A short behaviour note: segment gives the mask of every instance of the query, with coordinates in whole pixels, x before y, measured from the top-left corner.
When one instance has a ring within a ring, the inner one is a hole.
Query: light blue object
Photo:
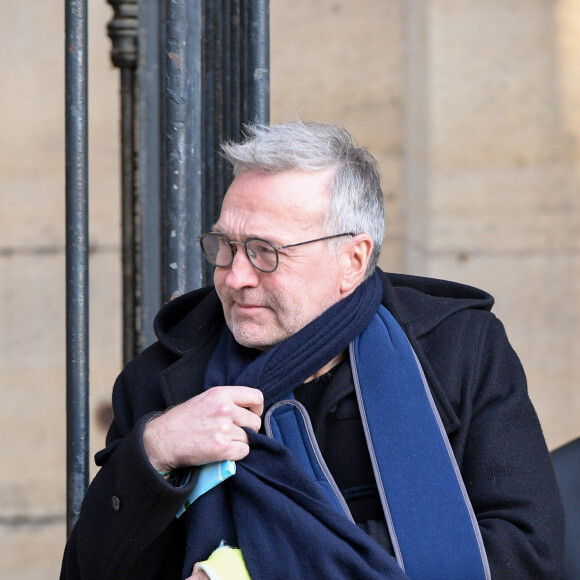
[[[176,517],[180,517],[185,511],[197,498],[228,478],[236,473],[236,463],[230,459],[225,461],[206,464],[201,468],[196,485],[176,515]]]

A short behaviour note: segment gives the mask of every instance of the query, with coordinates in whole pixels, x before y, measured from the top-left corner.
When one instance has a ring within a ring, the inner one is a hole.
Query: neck
[[[325,365],[320,369],[306,379],[304,382],[309,382],[326,373],[345,359],[346,355],[346,350],[340,353],[332,359]]]

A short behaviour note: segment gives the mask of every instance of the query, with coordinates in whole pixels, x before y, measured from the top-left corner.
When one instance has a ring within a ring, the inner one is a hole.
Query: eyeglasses
[[[236,251],[235,244],[243,245],[247,256],[252,265],[261,272],[270,273],[275,271],[279,263],[279,255],[278,251],[289,248],[344,236],[355,236],[355,233],[346,233],[327,236],[290,245],[276,246],[269,241],[258,238],[249,238],[244,242],[231,240],[221,233],[211,232],[200,235],[198,239],[203,253],[208,262],[214,266],[221,268],[229,267],[233,262]]]

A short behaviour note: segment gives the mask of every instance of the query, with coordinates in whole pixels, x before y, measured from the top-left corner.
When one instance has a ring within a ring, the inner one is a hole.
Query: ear
[[[342,294],[347,294],[351,292],[361,283],[365,276],[368,263],[372,254],[373,242],[370,234],[359,234],[343,246],[341,257],[342,272],[341,285],[340,289]]]

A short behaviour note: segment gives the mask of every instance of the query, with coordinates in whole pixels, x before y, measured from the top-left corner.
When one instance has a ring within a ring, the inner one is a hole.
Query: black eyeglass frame
[[[204,256],[207,261],[212,265],[219,268],[227,268],[231,266],[235,257],[235,252],[233,244],[239,244],[243,245],[247,257],[251,264],[259,271],[265,273],[273,273],[277,268],[279,264],[279,250],[300,246],[317,242],[345,236],[356,236],[357,234],[351,232],[326,236],[298,243],[281,246],[277,246],[271,242],[257,237],[251,237],[244,241],[239,241],[231,240],[226,236],[218,232],[207,232],[197,238]],[[231,259],[228,264],[223,265],[219,265],[206,254],[203,243],[203,239],[210,237],[221,239],[227,243],[231,251]],[[274,249],[275,263],[274,268],[267,270],[259,267],[252,258],[248,249],[248,244],[253,241],[265,243]]]

